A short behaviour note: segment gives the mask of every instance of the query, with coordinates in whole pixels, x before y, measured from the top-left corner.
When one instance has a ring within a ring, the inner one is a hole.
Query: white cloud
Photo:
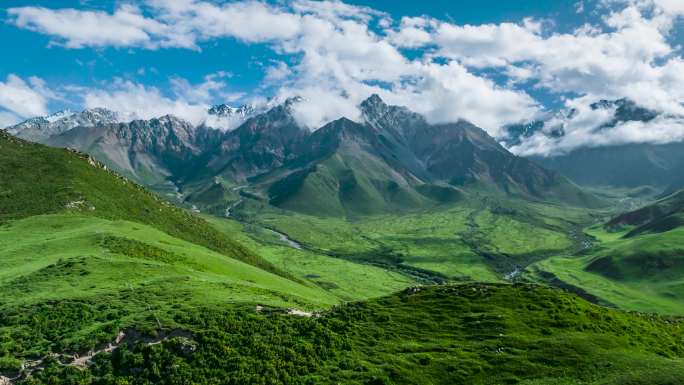
[[[22,121],[23,119],[15,114],[7,111],[0,111],[0,129],[1,129],[12,126]]]
[[[516,22],[462,26],[428,17],[404,17],[396,22],[383,12],[338,1],[295,0],[288,2],[237,1],[220,3],[198,0],[148,0],[138,7],[123,4],[110,13],[69,9],[58,10],[34,7],[10,8],[8,12],[17,26],[43,33],[69,48],[112,46],[157,49],[167,47],[198,49],[204,41],[231,37],[249,44],[266,43],[286,61],[274,61],[265,70],[264,84],[256,90],[274,90],[278,97],[301,95],[309,100],[296,108],[298,119],[313,128],[338,117],[358,118],[357,103],[376,92],[389,102],[405,105],[423,114],[433,123],[467,119],[498,136],[502,125],[534,118],[544,111],[522,85],[544,89],[557,96],[579,95],[567,103],[581,112],[566,126],[567,137],[561,140],[533,137],[520,152],[548,152],[553,145],[560,149],[623,140],[655,140],[654,132],[662,138],[679,138],[678,120],[658,121],[662,128],[630,124],[597,132],[591,127],[607,117],[587,107],[591,101],[628,97],[639,104],[672,115],[684,115],[684,61],[669,39],[684,10],[684,2],[677,0],[602,0],[604,16],[599,22],[579,26],[564,34],[553,30],[553,24],[528,18]],[[196,85],[178,77],[171,80],[173,97],[163,95],[158,89],[124,81],[115,82],[110,90],[89,90],[85,98],[89,106],[95,103],[143,117],[173,112],[191,120],[198,120],[205,105],[218,97],[229,101],[245,96],[228,91],[225,74],[212,74]],[[588,13],[591,2],[578,1],[576,11]],[[479,72],[497,74],[505,80],[497,83]],[[405,49],[413,49],[412,56],[407,55]]]
[[[313,14],[323,19],[335,22],[342,19],[352,19],[367,24],[375,17],[383,19],[388,18],[387,14],[369,7],[360,6],[347,4],[337,0],[327,1],[299,0],[294,0],[292,3],[293,10],[299,13],[306,14]]]
[[[416,48],[425,46],[430,44],[433,42],[433,38],[429,30],[437,25],[434,20],[421,17],[403,17],[401,20],[400,26],[397,30],[390,29],[388,25],[386,33],[387,33],[390,41],[397,47],[410,48]]]
[[[57,39],[56,43],[63,44],[69,48],[80,48],[88,46],[99,47],[107,46],[122,47],[142,46],[150,48],[158,45],[153,40],[153,36],[162,36],[169,32],[167,26],[156,21],[143,16],[138,8],[125,3],[112,14],[100,11],[85,11],[74,9],[51,9],[39,7],[23,7],[11,8],[7,10],[14,24],[21,28],[24,28],[52,36]]]
[[[150,49],[157,49],[161,47],[176,47],[197,49],[198,42],[213,38],[230,37],[253,43],[293,37],[298,33],[300,25],[299,16],[256,1],[234,2],[218,5],[203,1],[181,0],[151,0],[146,3],[148,9],[155,17],[146,16],[141,8],[128,4],[123,4],[111,13],[100,11],[87,11],[75,9],[51,9],[39,7],[15,7],[7,10],[12,22],[17,26],[51,36],[56,44],[62,44],[68,48],[99,47],[140,47]]]
[[[224,37],[232,37],[248,42],[266,42],[278,39],[294,38],[300,30],[300,17],[279,8],[255,1],[231,2],[219,5],[204,1],[180,0],[152,0],[147,3],[157,14],[157,18],[167,25],[173,26],[174,36],[171,40],[177,41],[184,39],[193,41]]]
[[[117,80],[105,89],[88,89],[83,96],[84,104],[86,108],[104,107],[119,112],[124,120],[149,119],[165,115],[172,114],[195,124],[199,124],[205,119],[207,112],[207,105],[190,103],[180,99],[173,99],[163,95],[160,90],[154,87],[149,87],[129,81]]]
[[[559,33],[545,30],[541,23],[528,19],[518,23],[509,23],[478,25],[456,25],[439,21],[416,26],[402,23],[395,35],[400,35],[403,28],[413,29],[418,28],[431,35],[431,39],[422,39],[437,46],[437,54],[461,63],[468,68],[487,69],[508,76],[510,88],[521,82],[532,82],[535,87],[543,88],[562,95],[567,93],[581,95],[577,100],[588,106],[589,101],[627,97],[642,106],[662,112],[667,115],[684,116],[684,59],[676,54],[668,38],[676,19],[681,16],[684,2],[664,0],[609,1],[611,6],[600,25],[584,25],[569,33]],[[581,146],[639,141],[671,140],[682,136],[681,119],[671,119],[644,124],[629,123],[610,130],[593,131],[601,119],[586,110],[566,127],[567,134],[563,139],[555,140],[541,136],[532,138],[516,151],[524,153],[563,151]],[[490,106],[487,110],[502,117],[507,115]]]
[[[128,80],[116,79],[110,84],[105,84],[98,88],[84,88],[80,87],[69,89],[72,94],[82,95],[84,107],[89,108],[103,107],[118,112],[124,121],[139,119],[149,119],[167,115],[175,115],[196,125],[212,120],[207,111],[213,101],[219,100],[223,103],[234,102],[242,98],[245,94],[231,92],[228,84],[225,80],[230,78],[230,73],[216,72],[205,76],[201,83],[191,83],[187,79],[176,77],[170,78],[171,90],[171,95],[164,94],[159,88],[133,82]],[[215,128],[227,128],[215,119],[213,120]]]
[[[290,67],[281,62],[267,69],[265,82],[282,82],[280,94],[291,93],[309,97],[311,111],[299,114],[308,126],[343,116],[359,117],[356,105],[371,93],[393,90],[390,99],[419,108],[435,121],[462,118],[468,118],[496,133],[497,126],[510,119],[529,117],[535,103],[524,93],[500,88],[490,81],[473,75],[467,68],[455,63],[436,64],[428,58],[408,60],[397,48],[427,44],[431,34],[420,29],[438,26],[433,20],[422,18],[403,18],[397,31],[374,32],[368,26],[375,20],[386,27],[392,23],[387,15],[367,7],[354,6],[337,1],[318,1],[296,0],[286,7],[251,1],[231,2],[220,5],[204,1],[184,0],[148,0],[143,9],[122,5],[111,14],[91,11],[38,9],[34,7],[12,8],[10,12],[18,26],[35,30],[52,36],[68,47],[101,46],[158,48],[167,46],[196,47],[199,41],[215,38],[232,37],[249,43],[268,42],[279,53],[300,56],[300,60]],[[167,110],[176,102],[162,96],[156,89],[126,83],[112,91],[93,91],[86,96],[89,103],[112,103],[115,107],[141,117]],[[206,103],[221,86],[208,78],[202,86],[194,86],[181,79],[174,79],[172,85],[183,104]],[[75,20],[79,16],[91,21],[85,23],[83,31]],[[495,99],[503,101],[502,106],[495,106]],[[121,37],[114,32],[123,27]],[[94,23],[100,24],[102,28],[93,28]],[[139,102],[146,108],[135,107]]]
[[[265,73],[264,81],[266,84],[270,84],[285,80],[293,73],[289,66],[285,62],[281,61],[275,61],[274,63],[266,68]]]
[[[220,100],[223,102],[231,102],[240,99],[245,94],[232,92],[228,90],[228,84],[225,80],[231,77],[231,74],[221,71],[204,76],[203,82],[196,84],[192,84],[187,79],[179,77],[172,77],[170,80],[172,89],[176,97],[189,103],[202,104],[209,104],[214,100]]]
[[[599,128],[604,123],[611,119],[605,116],[586,116],[575,122],[571,122],[565,127],[567,131],[566,135],[560,138],[551,138],[538,133],[525,141],[521,145],[513,147],[511,151],[521,156],[534,155],[551,156],[570,152],[578,148],[606,146],[634,143],[649,143],[660,144],[678,141],[684,141],[684,117],[668,116],[661,116],[649,122],[633,121],[623,122],[613,127]]]
[[[536,101],[524,92],[515,91],[497,86],[494,82],[472,74],[463,66],[455,62],[451,62],[447,65],[440,65],[432,63],[423,67],[424,79],[413,96],[418,101],[418,105],[414,109],[426,115],[429,120],[440,123],[466,119],[488,130],[491,135],[498,136],[500,127],[506,123],[531,119],[537,112],[539,107]]]
[[[47,106],[49,97],[54,95],[45,85],[41,79],[34,77],[29,78],[28,83],[21,78],[13,74],[9,74],[4,82],[0,81],[0,108],[6,111],[0,111],[2,115],[0,118],[3,127],[10,124],[15,123],[22,118],[28,118],[47,114],[48,110]]]
[[[294,74],[280,92],[300,94],[310,100],[298,115],[307,126],[317,125],[343,116],[354,119],[360,116],[356,106],[372,93],[378,93],[387,101],[408,106],[417,112],[424,113],[430,121],[441,122],[468,119],[496,134],[502,124],[532,117],[537,112],[537,103],[523,92],[502,88],[489,80],[475,75],[464,66],[456,62],[438,63],[428,57],[408,60],[392,42],[403,39],[402,46],[418,44],[414,40],[408,44],[405,37],[390,34],[386,36],[370,30],[366,21],[362,22],[344,17],[322,20],[311,15],[303,15],[301,38],[282,42],[281,51],[302,55],[299,63],[291,68]],[[404,18],[401,23],[405,27],[429,27],[435,25],[433,21],[423,18]]]
[[[310,88],[300,89],[296,91],[304,98],[304,102],[296,103],[293,107],[293,112],[295,117],[299,123],[312,130],[318,129],[327,123],[340,118],[345,117],[356,121],[360,120],[360,112],[357,107],[357,104],[344,95],[336,94],[325,88],[311,87]]]

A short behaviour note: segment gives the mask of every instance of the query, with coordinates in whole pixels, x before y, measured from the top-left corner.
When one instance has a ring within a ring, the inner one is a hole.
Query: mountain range
[[[299,124],[294,113],[297,104],[307,102],[300,98],[293,98],[264,110],[247,106],[235,109],[224,105],[212,107],[209,114],[244,121],[232,130],[219,130],[204,124],[194,125],[170,115],[147,120],[116,121],[115,114],[99,109],[66,116],[35,119],[41,124],[26,122],[7,129],[11,134],[57,147],[66,147],[89,153],[110,167],[139,183],[167,193],[180,192],[187,203],[207,207],[227,204],[235,195],[236,188],[248,186],[253,195],[275,206],[317,215],[360,215],[431,206],[459,199],[465,190],[485,190],[532,200],[554,200],[580,205],[598,205],[598,201],[557,172],[548,170],[527,159],[513,155],[482,129],[466,121],[444,124],[431,124],[422,116],[404,107],[388,105],[376,94],[361,102],[362,122],[341,118],[313,131]]]

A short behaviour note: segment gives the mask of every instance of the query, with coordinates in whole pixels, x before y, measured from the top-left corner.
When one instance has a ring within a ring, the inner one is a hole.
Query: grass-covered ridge
[[[371,384],[678,384],[684,375],[684,342],[681,321],[657,316],[629,313],[601,308],[564,292],[534,285],[497,285],[470,284],[464,285],[416,288],[383,298],[338,307],[317,319],[255,313],[253,309],[179,308],[173,325],[190,332],[191,337],[170,339],[158,345],[126,346],[97,357],[94,365],[84,371],[62,366],[54,361],[28,383],[168,384],[189,383],[228,383],[313,384],[324,383]],[[53,317],[67,317],[77,303],[51,309]]]
[[[43,145],[30,143],[13,137],[0,130],[0,223],[37,215],[68,212],[80,215],[86,215],[113,220],[126,220],[149,225],[178,238],[194,243],[267,270],[280,273],[272,265],[242,247],[209,225],[204,219],[171,205],[134,183],[109,171],[96,161],[86,155],[63,149],[51,148]]]

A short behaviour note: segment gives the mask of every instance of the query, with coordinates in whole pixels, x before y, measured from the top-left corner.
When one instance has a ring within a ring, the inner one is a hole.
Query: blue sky
[[[252,1],[172,0],[118,1],[6,1],[2,3],[0,34],[5,60],[0,61],[0,126],[64,108],[108,107],[133,117],[146,118],[163,113],[175,113],[190,120],[200,121],[207,105],[223,102],[237,104],[300,94],[313,102],[301,111],[301,119],[313,127],[340,116],[355,118],[357,102],[375,92],[390,102],[407,105],[436,122],[465,118],[479,124],[496,136],[506,124],[540,118],[561,107],[583,110],[595,99],[628,97],[644,105],[673,114],[680,113],[684,81],[682,56],[684,7],[680,0],[525,0],[399,1],[395,0],[317,1],[298,0],[262,2]],[[653,136],[629,134],[639,140],[654,141]],[[586,115],[591,122],[606,117]],[[550,144],[536,143],[532,152]],[[571,146],[582,145],[586,137]]]
[[[168,78],[175,76],[183,77],[193,83],[201,82],[206,74],[224,71],[231,72],[230,86],[234,91],[249,93],[258,87],[264,75],[264,64],[274,59],[283,59],[264,44],[247,44],[231,38],[200,43],[201,51],[174,48],[154,50],[107,47],[97,48],[67,49],[58,45],[51,45],[52,37],[16,27],[10,23],[1,23],[0,34],[7,60],[0,61],[0,74],[16,74],[22,77],[39,76],[51,84],[75,84],[95,87],[116,77],[131,79],[164,89],[168,87]],[[460,24],[500,23],[505,21],[516,22],[526,17],[547,18],[557,21],[559,30],[575,27],[583,22],[586,16],[575,12],[576,0],[547,1],[529,0],[510,1],[502,0],[428,1],[366,0],[347,3],[367,6],[389,13],[395,18],[426,15]],[[94,9],[112,12],[118,3],[111,1],[89,1],[46,0],[30,2],[34,5],[57,9],[65,8]],[[26,6],[27,1],[7,0],[2,3],[5,9]],[[53,109],[65,107],[64,103],[55,102]],[[79,108],[76,101],[72,107]]]

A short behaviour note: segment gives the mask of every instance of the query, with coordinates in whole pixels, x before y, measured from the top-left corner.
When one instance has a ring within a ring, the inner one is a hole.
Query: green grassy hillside
[[[52,148],[20,140],[0,131],[0,223],[42,214],[69,213],[115,220],[121,219],[146,224],[183,240],[201,245],[215,251],[276,273],[281,273],[267,262],[253,254],[213,228],[204,220],[172,205],[126,179],[108,171],[100,164],[86,155],[62,149]]]
[[[293,317],[280,314],[255,314],[253,310],[222,310],[209,307],[199,311],[180,306],[175,325],[189,332],[183,337],[172,338],[156,345],[141,344],[134,347],[100,355],[88,370],[63,367],[55,359],[29,383],[173,384],[190,383],[347,384],[547,384],[679,384],[684,376],[684,347],[681,321],[662,317],[626,313],[601,308],[563,292],[532,285],[473,285],[419,288],[375,300],[338,307],[318,318]],[[54,310],[56,317],[67,312],[66,307]]]
[[[676,229],[684,226],[684,189],[645,207],[619,215],[606,224],[607,228],[614,231],[618,231],[622,229],[629,228],[629,233],[625,234],[625,237],[632,237],[647,233],[661,233]]]
[[[298,278],[321,288],[344,301],[351,301],[382,296],[399,291],[418,282],[405,274],[381,267],[356,263],[342,258],[338,258],[310,250],[294,248],[272,230],[227,219],[207,217],[207,219],[219,229],[235,236],[237,241],[283,270]]]
[[[577,256],[561,256],[540,262],[529,270],[531,278],[576,287],[608,304],[628,309],[684,315],[684,227],[681,218],[684,213],[684,192],[680,192],[641,208],[618,215],[603,225],[598,225],[586,230],[594,239],[594,246]]]
[[[312,308],[326,307],[339,302],[338,298],[313,285],[305,286],[205,248],[168,235],[152,227],[133,222],[72,215],[43,215],[16,221],[0,227],[0,260],[3,264],[0,274],[0,356],[8,355],[25,358],[48,351],[84,351],[110,339],[120,327],[148,325],[152,330],[173,325],[173,314],[180,303],[190,306],[205,306],[209,304],[228,306],[244,303],[260,303],[283,307]],[[93,313],[78,322],[67,339],[59,340],[70,328],[44,314],[28,323],[22,316],[15,318],[12,314],[30,314],[38,309],[74,305]]]
[[[626,237],[630,230],[609,233],[599,225],[588,230],[597,243],[593,248],[578,256],[559,256],[540,262],[529,269],[529,276],[534,279],[548,282],[551,274],[557,279],[600,299],[607,304],[625,309],[670,314],[684,315],[684,235],[684,227],[662,233],[657,233]]]

